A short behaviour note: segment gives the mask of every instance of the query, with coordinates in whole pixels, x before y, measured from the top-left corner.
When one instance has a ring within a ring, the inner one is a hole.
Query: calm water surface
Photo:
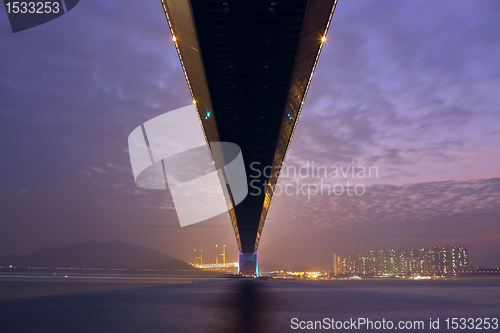
[[[298,332],[290,327],[292,318],[303,321],[315,321],[330,318],[343,321],[363,317],[373,321],[390,320],[396,323],[400,320],[421,320],[425,322],[425,329],[418,332],[454,332],[446,329],[444,320],[449,317],[468,318],[500,317],[500,280],[397,281],[389,280],[369,281],[273,281],[239,280],[198,280],[187,283],[124,285],[118,290],[103,290],[85,289],[85,283],[71,285],[73,294],[20,298],[0,301],[0,332],[65,332],[250,332]],[[54,289],[64,286],[64,282],[27,281],[10,282],[0,280],[0,294],[7,292],[9,288]],[[440,329],[429,330],[429,318],[435,320],[440,317]],[[374,330],[358,329],[353,332],[369,332]],[[87,292],[77,295],[78,288]],[[460,332],[473,331],[465,329]]]

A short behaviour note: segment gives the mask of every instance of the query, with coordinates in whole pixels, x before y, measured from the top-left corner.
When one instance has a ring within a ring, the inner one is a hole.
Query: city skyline
[[[365,276],[409,276],[413,275],[436,276],[451,276],[466,272],[471,267],[468,260],[469,253],[467,248],[463,246],[451,246],[447,245],[443,247],[435,246],[429,249],[423,248],[410,248],[370,250],[367,258],[357,251],[351,256],[333,254],[332,272],[333,276],[340,275],[347,275],[351,274]]]

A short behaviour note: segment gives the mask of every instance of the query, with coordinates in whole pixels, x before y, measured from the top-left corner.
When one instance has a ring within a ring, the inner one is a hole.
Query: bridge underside
[[[208,141],[213,142],[231,142],[240,146],[245,163],[249,186],[249,195],[237,206],[232,206],[232,198],[228,198],[229,211],[240,253],[240,269],[243,274],[255,274],[257,263],[257,250],[278,175],[274,171],[269,179],[254,169],[263,170],[266,166],[276,170],[282,165],[333,13],[337,0],[162,0],[163,5],[179,56]]]

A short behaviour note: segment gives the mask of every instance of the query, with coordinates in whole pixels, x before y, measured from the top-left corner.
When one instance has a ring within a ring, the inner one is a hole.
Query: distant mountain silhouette
[[[500,253],[496,253],[480,261],[480,262],[476,265],[483,268],[500,268]]]
[[[12,265],[16,267],[85,268],[115,268],[126,269],[142,267],[146,267],[163,263],[167,261],[180,261],[147,247],[134,245],[124,241],[99,242],[91,241],[79,243],[63,247],[51,247],[42,249],[28,254],[0,256],[0,266],[7,266]],[[179,262],[174,265],[180,265]]]

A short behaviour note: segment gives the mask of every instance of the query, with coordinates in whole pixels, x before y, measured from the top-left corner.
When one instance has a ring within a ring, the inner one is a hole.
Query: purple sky
[[[332,253],[344,254],[376,248],[466,245],[474,262],[500,250],[500,42],[500,4],[497,0],[469,1],[339,1],[285,165],[300,167],[309,161],[324,166],[378,166],[379,178],[348,180],[367,186],[364,196],[278,196],[274,197],[258,255],[262,263],[280,263],[289,268],[301,265],[329,269]],[[0,255],[27,252],[47,246],[60,246],[87,240],[123,240],[150,247],[187,261],[192,260],[194,248],[205,250],[206,260],[215,260],[215,244],[228,245],[228,259],[236,260],[236,244],[227,214],[181,229],[169,193],[137,189],[133,180],[127,146],[127,135],[138,125],[158,115],[189,104],[191,100],[160,1],[85,0],[63,17],[28,31],[11,34],[5,10],[0,9]],[[280,185],[293,184],[294,178],[282,178]],[[328,179],[331,183],[345,183],[346,179]],[[299,180],[313,183],[319,180]]]

